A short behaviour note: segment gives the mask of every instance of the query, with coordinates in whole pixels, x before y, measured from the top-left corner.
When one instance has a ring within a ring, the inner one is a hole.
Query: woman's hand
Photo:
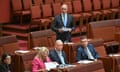
[[[45,69],[41,69],[37,71],[41,72],[47,72],[47,70]]]

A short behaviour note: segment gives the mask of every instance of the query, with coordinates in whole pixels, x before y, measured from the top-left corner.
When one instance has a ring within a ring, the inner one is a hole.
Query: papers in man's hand
[[[28,50],[16,50],[15,53],[27,53],[31,51]]]
[[[63,27],[62,30],[65,31],[70,31],[72,29],[70,28]]]
[[[85,60],[81,60],[77,62],[79,63],[86,64],[94,62],[95,61]]]
[[[49,62],[45,63],[46,70],[50,71],[48,70],[53,69],[57,67],[57,65],[60,65],[58,63],[54,62]]]
[[[120,54],[109,54],[110,57],[115,56],[120,56]]]

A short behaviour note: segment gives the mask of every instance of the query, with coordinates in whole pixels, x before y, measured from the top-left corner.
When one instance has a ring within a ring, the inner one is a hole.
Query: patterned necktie
[[[94,58],[91,53],[89,49],[87,48],[89,47],[85,48],[86,54],[87,52],[88,59],[94,59]]]

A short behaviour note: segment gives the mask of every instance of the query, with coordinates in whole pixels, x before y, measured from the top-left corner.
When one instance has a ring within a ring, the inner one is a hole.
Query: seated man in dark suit
[[[99,58],[99,56],[97,52],[95,50],[92,44],[88,44],[88,40],[86,36],[85,36],[81,37],[80,41],[81,39],[81,44],[79,48],[77,49],[77,53],[76,57],[77,61],[82,60],[94,60],[98,58]]]
[[[61,49],[63,49],[63,42],[61,40],[57,40],[55,46],[55,48],[54,49],[50,51],[49,56],[51,60],[56,62],[60,64],[68,64],[65,52]]]

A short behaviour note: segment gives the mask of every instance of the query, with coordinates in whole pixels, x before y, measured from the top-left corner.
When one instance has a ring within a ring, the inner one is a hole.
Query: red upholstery
[[[61,3],[65,0],[54,0],[56,4],[57,3]]]
[[[50,25],[53,20],[52,15],[52,11],[51,4],[43,4],[42,7],[42,18],[44,18],[40,21],[44,22],[44,21],[48,22],[42,25],[42,26],[46,26],[46,27],[50,26]]]
[[[82,12],[82,6],[80,1],[78,0],[72,2],[73,4],[73,11],[74,13],[78,13]]]
[[[118,0],[111,0],[112,6],[112,8],[118,8],[119,7],[119,3],[120,1]]]
[[[86,18],[93,16],[92,15],[91,11],[92,13],[92,9],[91,0],[83,0],[83,8],[84,6],[83,10],[84,8],[83,17]]]
[[[31,9],[31,18],[34,19],[40,19],[41,17],[41,11],[39,6],[32,6]]]
[[[21,0],[11,0],[12,6],[13,11],[21,11],[22,9],[22,4]]]
[[[119,4],[120,6],[119,0],[111,0],[112,8],[113,9],[111,9],[114,15],[114,19],[115,17],[115,15],[119,17],[120,9],[119,8]]]
[[[86,12],[92,11],[92,7],[91,0],[83,0],[83,5],[85,13]]]
[[[22,4],[21,0],[11,0],[12,2],[11,1],[13,10],[13,16],[19,16],[20,17],[20,21],[21,25],[23,21],[23,19],[22,19],[24,15],[29,15],[30,13],[29,9],[28,11],[22,9]],[[24,8],[27,9],[27,8],[28,7]],[[26,6],[27,6],[27,5],[26,4]],[[29,8],[30,8],[30,7],[29,6]]]
[[[54,0],[44,0],[45,4],[55,3],[54,2]]]
[[[31,9],[31,24],[29,29],[30,29],[34,26],[33,25],[37,27],[38,29],[38,26],[41,30],[42,24],[42,23],[46,23],[45,22],[41,22],[41,13],[40,6],[32,6]]]
[[[72,14],[75,20],[75,21],[79,21],[81,16],[81,14],[80,14],[82,11],[82,6],[80,1],[78,0],[74,1],[73,2],[73,14]]]
[[[104,15],[104,18],[106,15],[109,19],[111,17],[109,17],[112,12],[110,9],[110,2],[111,4],[110,0],[102,0],[102,6],[103,10],[102,11]]]
[[[93,6],[94,10],[101,10],[101,0],[93,0]]]
[[[32,0],[23,0],[23,4],[24,10],[30,10],[30,8],[32,5]]]
[[[53,3],[52,5],[53,13],[54,17],[55,16],[61,13],[61,4],[59,3]]]
[[[65,2],[64,3],[68,5],[68,13],[70,13],[70,15],[73,11],[72,10],[72,3],[69,1]]]
[[[101,4],[100,0],[94,0],[92,1],[93,5],[93,13],[92,11],[93,15],[93,18],[96,18],[98,16],[102,16],[102,12],[100,11],[101,9]],[[99,18],[100,20],[100,17]]]
[[[102,3],[103,9],[109,9],[110,7],[110,0],[102,0]]]
[[[34,1],[34,5],[38,5],[43,4],[43,0],[32,0]]]
[[[46,4],[42,5],[42,10],[43,18],[50,17],[52,16],[52,9],[50,4]]]

